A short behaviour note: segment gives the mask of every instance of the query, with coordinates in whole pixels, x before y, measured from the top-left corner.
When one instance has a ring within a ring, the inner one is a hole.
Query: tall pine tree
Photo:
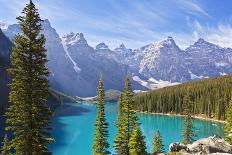
[[[128,147],[129,145],[129,154],[132,155],[147,155],[146,148],[145,138],[142,134],[141,130],[140,129],[138,125],[136,128],[135,127],[131,135],[130,141]]]
[[[162,140],[162,138],[159,130],[158,130],[154,137],[153,142],[153,151],[152,149],[153,153],[163,153],[164,151],[164,146]]]
[[[189,89],[187,93],[185,97],[184,95],[183,104],[184,105],[183,108],[184,108],[183,111],[184,113],[182,114],[186,115],[184,121],[183,137],[183,141],[181,141],[185,144],[188,144],[192,142],[195,139],[193,139],[196,135],[194,133],[194,129],[192,121],[191,112],[192,105],[191,102],[192,104],[189,94]]]
[[[226,122],[226,124],[224,129],[225,131],[225,138],[229,144],[230,143],[232,146],[232,97],[229,104],[229,105],[226,112],[226,119],[227,117]]]
[[[185,116],[184,122],[183,137],[182,143],[183,142],[185,144],[189,144],[193,142],[194,141],[194,137],[196,137],[196,135],[194,133],[194,127],[192,121],[192,117],[190,115],[186,115],[188,116]]]
[[[123,93],[121,94],[120,95],[118,99],[118,117],[115,123],[115,125],[117,129],[117,134],[114,141],[115,144],[114,145],[115,149],[117,153],[117,154],[122,155],[126,154],[127,152],[127,146],[126,139],[124,133],[125,127],[124,129],[125,125],[125,122],[123,122],[123,107],[124,103],[123,102],[123,98],[124,94]]]
[[[12,58],[11,60],[12,66],[9,70],[13,77],[10,87],[10,93],[9,100],[11,103],[6,114],[7,117],[6,122],[9,126],[5,129],[13,133],[13,138],[11,141],[12,147],[17,155],[43,155],[50,154],[47,145],[53,141],[49,134],[51,113],[47,103],[47,99],[49,95],[49,83],[47,79],[49,73],[46,64],[47,62],[45,44],[45,39],[44,35],[40,34],[41,30],[41,21],[38,11],[32,1],[30,0],[22,12],[23,16],[17,18],[22,30],[22,34],[15,36],[14,41],[14,48],[12,52]]]
[[[105,109],[105,98],[103,82],[102,76],[99,81],[98,88],[97,105],[97,109],[98,109],[96,121],[95,126],[94,142],[93,147],[93,154],[96,155],[105,155],[110,154],[109,150],[108,152],[109,144],[107,140],[108,136],[109,136],[108,131],[108,123],[106,122]]]
[[[116,122],[116,126],[118,130],[118,132],[115,138],[115,149],[118,154],[123,155],[129,155],[129,143],[131,136],[132,131],[133,131],[138,124],[138,119],[134,110],[133,109],[134,103],[133,96],[133,92],[131,88],[131,83],[129,78],[127,75],[125,82],[124,92],[123,96],[122,105],[120,105],[122,110],[118,118],[118,121]]]

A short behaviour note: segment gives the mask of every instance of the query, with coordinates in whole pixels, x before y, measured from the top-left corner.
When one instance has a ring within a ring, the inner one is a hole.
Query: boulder
[[[177,142],[175,143],[171,143],[169,146],[169,151],[172,152],[180,152],[182,150],[187,150],[187,146],[182,143]]]
[[[188,144],[187,147],[189,151],[190,152],[192,153],[201,152],[209,154],[212,153],[232,153],[232,146],[228,143],[222,138],[216,135],[205,138],[203,138],[196,141],[191,144]]]
[[[180,152],[183,154],[188,155],[186,154],[192,155],[209,154],[214,155],[212,154],[219,155],[227,155],[232,154],[232,145],[231,145],[228,143],[222,138],[216,135],[205,138],[203,138],[196,141],[191,144],[185,145],[181,143],[171,143],[169,147],[169,151],[172,152]]]

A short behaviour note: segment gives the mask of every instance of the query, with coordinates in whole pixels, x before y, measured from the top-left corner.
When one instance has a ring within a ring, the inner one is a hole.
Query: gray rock
[[[194,142],[191,144],[187,146],[191,153],[192,152],[197,152],[202,151],[208,154],[211,153],[218,153],[216,152],[223,153],[232,153],[232,146],[228,143],[222,138],[218,136],[214,135],[207,138],[203,138]]]
[[[191,144],[186,145],[179,143],[174,143],[170,144],[169,149],[170,152],[180,152],[183,154],[196,154],[194,155],[201,154],[212,154],[219,155],[228,154],[232,154],[232,146],[228,143],[222,138],[216,135],[205,138],[203,138],[196,141]]]
[[[180,152],[182,150],[186,150],[187,148],[187,146],[181,143],[177,142],[178,143],[171,143],[169,146],[169,151],[172,152]]]

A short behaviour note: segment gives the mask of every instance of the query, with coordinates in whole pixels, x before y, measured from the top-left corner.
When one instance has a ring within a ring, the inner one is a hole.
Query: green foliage
[[[139,127],[137,127],[133,130],[130,140],[128,147],[129,145],[129,154],[132,155],[147,155],[146,149],[145,138],[142,134],[142,133]]]
[[[123,109],[122,105],[123,107],[123,94],[120,94],[118,98],[118,115],[121,116]]]
[[[155,135],[154,139],[153,140],[153,153],[163,153],[164,151],[164,145],[163,144],[161,135],[159,129]]]
[[[183,136],[183,141],[181,141],[185,144],[189,144],[193,142],[194,141],[194,137],[196,137],[196,134],[195,136],[193,129],[194,131],[194,128],[192,122],[192,117],[189,115],[185,117],[184,123]]]
[[[47,99],[49,95],[49,83],[47,79],[49,73],[46,64],[47,62],[45,44],[45,36],[40,34],[41,28],[41,21],[39,14],[32,1],[23,9],[23,16],[17,17],[22,30],[22,35],[15,36],[14,41],[14,47],[12,53],[12,61],[11,59],[12,66],[9,70],[9,73],[13,75],[12,81],[10,85],[10,93],[9,100],[11,103],[6,113],[7,118],[6,122],[9,126],[5,129],[13,133],[13,138],[10,142],[12,147],[16,154],[21,155],[21,154],[26,155],[38,154],[42,155],[49,154],[48,144],[52,142],[49,132],[50,128],[50,119],[52,114],[49,108],[48,109]]]
[[[123,113],[123,106],[122,108],[123,104],[123,94],[120,94],[118,101],[118,117],[115,123],[116,129],[117,127],[118,132],[114,140],[115,145],[114,143],[115,150],[116,150],[118,154],[122,154],[122,155],[127,153],[126,136],[125,138],[123,131],[124,133],[124,128],[123,128],[125,125],[125,121],[124,123],[122,119]]]
[[[129,155],[129,143],[131,136],[131,134],[134,129],[138,124],[138,119],[134,110],[133,111],[134,107],[133,92],[131,89],[131,84],[129,78],[127,77],[125,81],[125,87],[124,91],[123,96],[120,97],[118,107],[119,105],[119,113],[118,118],[115,125],[116,125],[118,131],[114,141],[115,143],[115,145],[114,146],[117,153],[117,154],[124,155]]]
[[[229,144],[230,143],[232,146],[232,97],[229,104],[229,105],[227,109],[226,116],[227,120],[226,118],[227,123],[226,123],[225,127],[224,131],[225,129],[225,138]]]
[[[197,136],[195,135],[193,130],[194,130],[193,124],[192,122],[192,118],[190,114],[191,114],[192,104],[191,99],[189,95],[189,88],[187,92],[187,93],[183,100],[183,114],[188,116],[186,116],[184,122],[183,137],[183,143],[185,144],[189,144],[194,140],[193,138]]]
[[[102,76],[99,81],[98,89],[97,104],[98,111],[97,114],[95,126],[95,131],[94,138],[93,151],[94,155],[105,155],[110,154],[109,150],[108,152],[109,144],[107,140],[108,136],[109,136],[108,131],[108,123],[106,122],[105,109],[105,105],[104,100],[105,102],[104,96],[105,98],[103,82]]]
[[[164,88],[144,93],[140,93],[135,96],[135,104],[134,108],[139,111],[147,112],[162,113],[166,113],[183,114],[185,109],[184,99],[191,100],[191,106],[189,110],[191,115],[203,114],[204,115],[211,118],[217,118],[215,119],[225,120],[226,118],[225,112],[230,100],[231,95],[232,81],[232,75],[228,75],[221,77],[217,78],[213,78],[196,81],[189,82],[182,84],[174,86]]]
[[[1,154],[0,155],[10,155],[11,154],[11,150],[10,152],[11,148],[10,143],[7,136],[7,133],[4,137],[3,143],[1,144],[3,144],[1,150]]]

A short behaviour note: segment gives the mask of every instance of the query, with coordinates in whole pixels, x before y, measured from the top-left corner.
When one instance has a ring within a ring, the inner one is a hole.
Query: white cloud
[[[162,5],[155,7],[148,1],[143,1],[143,5],[137,1],[130,3],[130,10],[127,10],[126,7],[114,0],[106,0],[117,13],[113,12],[108,12],[112,10],[104,10],[106,11],[104,15],[100,16],[91,15],[76,9],[70,9],[68,5],[64,5],[65,1],[56,1],[56,2],[44,0],[34,0],[40,12],[42,17],[50,20],[54,28],[58,30],[59,33],[66,33],[70,31],[79,32],[84,32],[87,39],[92,46],[94,46],[100,42],[105,42],[112,48],[114,48],[123,42],[130,48],[138,48],[147,44],[161,40],[169,35],[174,38],[179,46],[183,49],[185,48],[201,37],[211,42],[224,47],[232,47],[232,27],[230,24],[222,23],[216,25],[204,25],[194,18],[210,17],[210,16],[206,9],[194,0],[175,0],[171,1],[167,8]],[[20,14],[27,0],[10,0],[0,0],[0,4],[5,4],[0,7],[8,10],[14,18]],[[162,29],[162,26],[171,25],[174,19],[180,14],[186,17],[187,24],[190,29],[188,32],[174,31],[179,28],[174,27],[167,30]],[[161,31],[156,29],[156,26],[161,27]],[[4,19],[9,23],[8,19]]]
[[[199,14],[210,17],[210,16],[204,8],[203,10],[203,7],[195,1],[185,0],[175,0],[175,1],[178,5],[176,6],[178,6],[182,9],[190,14],[196,15]]]

